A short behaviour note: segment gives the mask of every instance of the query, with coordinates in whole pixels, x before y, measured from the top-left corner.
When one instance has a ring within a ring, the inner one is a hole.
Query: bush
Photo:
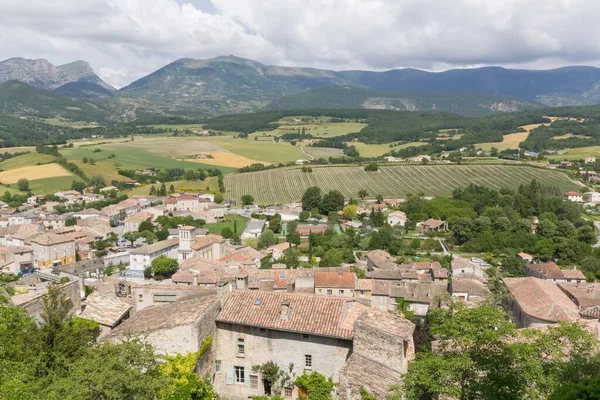
[[[163,254],[152,261],[152,265],[151,267],[155,277],[170,278],[178,269],[178,263],[176,259],[170,258]]]
[[[22,178],[18,180],[17,185],[18,189],[22,191],[28,191],[29,189],[29,180],[25,178]]]
[[[378,164],[376,163],[371,163],[364,167],[364,171],[369,172],[379,171],[378,170]]]

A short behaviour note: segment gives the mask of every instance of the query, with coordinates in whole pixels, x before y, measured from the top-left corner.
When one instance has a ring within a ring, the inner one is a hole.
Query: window
[[[234,368],[235,378],[235,382],[238,383],[244,384],[245,382],[245,371],[244,367],[235,366]]]
[[[310,338],[309,337],[309,335],[307,334],[303,334],[303,338],[306,339]]]
[[[142,302],[143,300],[143,294],[139,294],[139,302]]]
[[[332,290],[330,289],[327,290],[327,295],[332,295]]]
[[[216,360],[215,363],[215,372],[220,372],[221,370],[221,360]]]
[[[364,290],[360,290],[360,296],[363,297],[365,296],[365,291]]]
[[[250,380],[250,386],[253,388],[257,388],[258,386],[258,376],[256,375],[251,375],[249,376]]]
[[[344,290],[339,290],[339,295],[344,295]]]
[[[293,392],[293,388],[291,387],[285,387],[284,389],[284,393],[285,397],[292,397]]]
[[[383,296],[380,296],[379,298],[379,302],[380,304],[384,304],[386,300],[387,299]]]
[[[305,355],[305,368],[310,369],[312,368],[312,355],[307,355],[309,354]]]
[[[239,338],[237,343],[238,351],[238,356],[244,356],[245,354],[245,343],[244,339],[240,338]]]

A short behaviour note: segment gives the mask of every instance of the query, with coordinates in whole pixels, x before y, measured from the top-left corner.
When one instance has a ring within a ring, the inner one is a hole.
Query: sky
[[[15,57],[44,58],[56,65],[81,60],[89,62],[99,76],[115,87],[122,87],[179,58],[206,58],[232,54],[267,64],[314,67],[339,70],[352,69],[384,70],[395,68],[417,68],[433,71],[494,65],[516,68],[546,69],[569,65],[600,65],[600,1],[593,0],[53,0],[0,0],[0,60]]]

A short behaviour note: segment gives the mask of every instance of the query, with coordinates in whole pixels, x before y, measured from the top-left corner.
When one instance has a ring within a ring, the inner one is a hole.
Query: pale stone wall
[[[213,348],[216,354],[215,358],[221,362],[221,371],[214,374],[214,387],[223,399],[246,399],[250,396],[265,394],[262,379],[258,376],[258,387],[251,387],[249,382],[243,383],[235,383],[235,375],[232,383],[228,384],[227,376],[233,372],[233,366],[245,367],[247,376],[256,375],[252,371],[252,366],[272,361],[288,372],[288,365],[293,364],[293,373],[299,376],[304,372],[305,355],[312,355],[312,370],[316,371],[328,377],[332,377],[335,382],[339,381],[339,374],[350,353],[351,347],[351,340],[328,338],[310,335],[306,338],[301,333],[286,332],[250,327],[221,323],[217,323],[217,333]],[[244,339],[245,353],[243,357],[237,354],[237,343],[238,339]],[[297,398],[297,393],[295,389],[293,398]]]

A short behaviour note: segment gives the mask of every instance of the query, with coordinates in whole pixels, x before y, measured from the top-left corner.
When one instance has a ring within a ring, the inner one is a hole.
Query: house
[[[401,226],[405,226],[405,225],[408,220],[407,216],[404,212],[400,211],[395,211],[388,214],[387,221],[389,225],[393,226],[397,225]]]
[[[519,252],[517,255],[520,259],[528,263],[532,263],[534,258],[533,256],[523,252]]]
[[[151,221],[154,215],[150,213],[144,211],[140,211],[129,216],[125,218],[124,222],[123,233],[132,232],[138,232],[140,226],[143,222],[147,221]]]
[[[583,193],[583,199],[586,201],[584,202],[596,203],[600,203],[600,192],[591,191],[589,192]]]
[[[378,270],[392,270],[398,268],[395,258],[390,255],[390,254],[383,250],[372,250],[367,253],[367,268],[369,271]]]
[[[305,371],[316,371],[340,383],[339,390],[345,393],[359,391],[360,385],[377,386],[391,382],[401,384],[401,374],[407,370],[408,360],[413,358],[414,348],[412,334],[415,325],[404,319],[376,311],[354,300],[345,298],[256,291],[233,291],[216,319],[217,331],[213,347],[215,356],[214,367],[214,388],[223,398],[242,399],[272,393],[259,372],[254,370],[253,366],[273,362],[283,368],[291,368],[290,373],[299,376]],[[360,378],[365,365],[377,369],[377,377],[368,383]],[[296,399],[304,395],[291,385],[283,388],[283,393],[287,398]],[[379,351],[375,349],[384,347],[387,351]]]
[[[486,281],[488,277],[485,271],[489,266],[489,264],[485,264],[479,263],[457,256],[451,261],[452,275],[454,277],[462,277],[475,278],[484,281]]]
[[[421,224],[421,233],[423,234],[427,234],[430,232],[435,232],[444,231],[448,229],[448,225],[447,222],[440,220],[433,219],[429,219]]]
[[[570,191],[565,193],[564,192],[563,198],[564,196],[564,199],[575,202],[583,202],[583,194],[575,191]]]
[[[404,160],[404,159],[391,156],[387,156],[382,158],[388,163],[394,163],[403,162]]]
[[[81,200],[85,202],[95,202],[103,200],[105,198],[104,195],[100,194],[90,193],[83,193],[81,197]]]
[[[513,304],[513,313],[518,326],[522,328],[537,328],[561,322],[576,322],[579,318],[579,309],[559,287],[553,281],[530,277],[524,277],[522,278],[505,278],[504,282],[508,288],[514,299]]]
[[[72,216],[79,219],[95,218],[99,218],[102,214],[103,213],[99,210],[92,208],[88,208],[81,211],[73,213]]]
[[[64,295],[66,300],[65,304],[68,312],[77,313],[81,308],[81,292],[84,288],[80,286],[80,281],[73,275],[63,273],[57,274],[53,274],[46,272],[36,272],[31,275],[25,277],[16,282],[14,286],[15,294],[10,297],[10,304],[24,309],[28,316],[29,316],[40,322],[44,311],[44,296],[48,291],[49,284],[61,284],[61,291]]]
[[[590,311],[600,311],[600,283],[558,283],[557,285],[575,304],[579,309],[580,315],[586,316],[585,314]]]
[[[289,249],[290,248],[296,247],[296,245],[288,242],[287,241],[285,242],[274,245],[271,246],[267,248],[267,253],[272,255],[272,260],[276,261],[281,259],[283,256],[285,251]]]
[[[180,242],[176,239],[168,239],[166,240],[157,242],[152,244],[148,244],[141,247],[130,252],[129,268],[126,272],[126,276],[134,278],[143,278],[143,273],[146,268],[150,267],[153,260],[161,255],[166,255],[167,257],[176,258],[177,256],[177,249]]]
[[[38,234],[43,231],[42,226],[38,224],[26,224],[22,225],[17,225],[9,226],[4,233],[4,238],[0,242],[5,245],[12,246],[25,246],[30,238]]]
[[[241,235],[242,239],[254,238],[258,238],[262,233],[265,227],[266,221],[261,219],[250,219]]]
[[[259,268],[261,264],[261,260],[265,257],[264,254],[248,246],[245,246],[234,251],[220,258],[219,257],[219,261],[223,261],[231,265],[237,265],[249,268]]]
[[[197,285],[170,285],[162,284],[158,285],[131,285],[131,295],[136,313],[150,307],[163,305],[195,297],[205,296],[208,294],[217,294],[217,288],[209,288]]]
[[[354,293],[357,281],[357,275],[353,272],[335,272],[337,271],[326,272],[316,271],[314,274],[314,286],[316,295],[348,297],[350,298],[354,297]]]
[[[57,266],[73,263],[76,261],[76,251],[74,239],[69,235],[62,235],[50,232],[47,232],[31,237],[30,240],[34,258],[34,266],[41,269],[50,268]]]
[[[356,279],[356,287],[354,293],[354,297],[358,299],[370,300],[373,284],[373,279]]]
[[[27,247],[4,246],[0,246],[0,273],[19,275],[30,273],[33,271],[33,250]]]
[[[38,204],[46,200],[46,196],[44,195],[34,195],[27,198],[27,204],[34,204],[32,205]]]
[[[417,317],[425,317],[431,309],[440,306],[439,296],[447,293],[447,286],[435,284],[428,282],[402,281],[388,281],[374,280],[371,295],[371,306],[380,310],[393,312],[400,311],[407,309],[414,313]]]
[[[171,196],[165,201],[165,204],[168,212],[181,211],[189,211],[191,212],[207,210],[212,201],[204,197],[201,197],[195,194],[181,194],[183,195]]]
[[[101,334],[98,336],[102,338],[107,335],[123,321],[129,317],[132,306],[118,299],[96,291],[94,291],[86,298],[82,305],[83,309],[79,317],[97,322],[100,326]]]
[[[594,156],[589,156],[584,159],[584,163],[587,165],[592,165],[596,163],[596,157]]]
[[[122,323],[108,335],[107,340],[113,343],[118,343],[133,335],[140,336],[145,343],[152,345],[156,353],[166,355],[180,354],[185,355],[199,350],[204,340],[209,337],[214,337],[215,329],[215,320],[221,305],[221,302],[215,293],[206,291],[206,295],[186,300],[177,301],[146,308],[134,314]]]
[[[78,201],[81,197],[81,193],[77,191],[73,190],[69,190],[67,191],[63,191],[57,192],[56,191],[55,196],[66,201],[72,201],[70,202]]]
[[[225,239],[219,235],[210,234],[198,237],[197,235],[198,231],[194,226],[182,226],[178,228],[179,235],[177,239],[179,243],[179,248],[177,252],[177,258],[180,262],[192,258],[197,257],[216,260],[224,255],[224,251]]]
[[[528,276],[532,276],[544,280],[550,280],[554,282],[572,282],[577,283],[586,282],[587,280],[584,274],[579,270],[572,270],[562,269],[552,262],[549,262],[541,264],[530,264],[526,266],[526,272]]]
[[[477,279],[463,278],[459,278],[453,277],[449,290],[453,298],[469,302],[476,302],[485,298],[490,292],[485,283]]]

